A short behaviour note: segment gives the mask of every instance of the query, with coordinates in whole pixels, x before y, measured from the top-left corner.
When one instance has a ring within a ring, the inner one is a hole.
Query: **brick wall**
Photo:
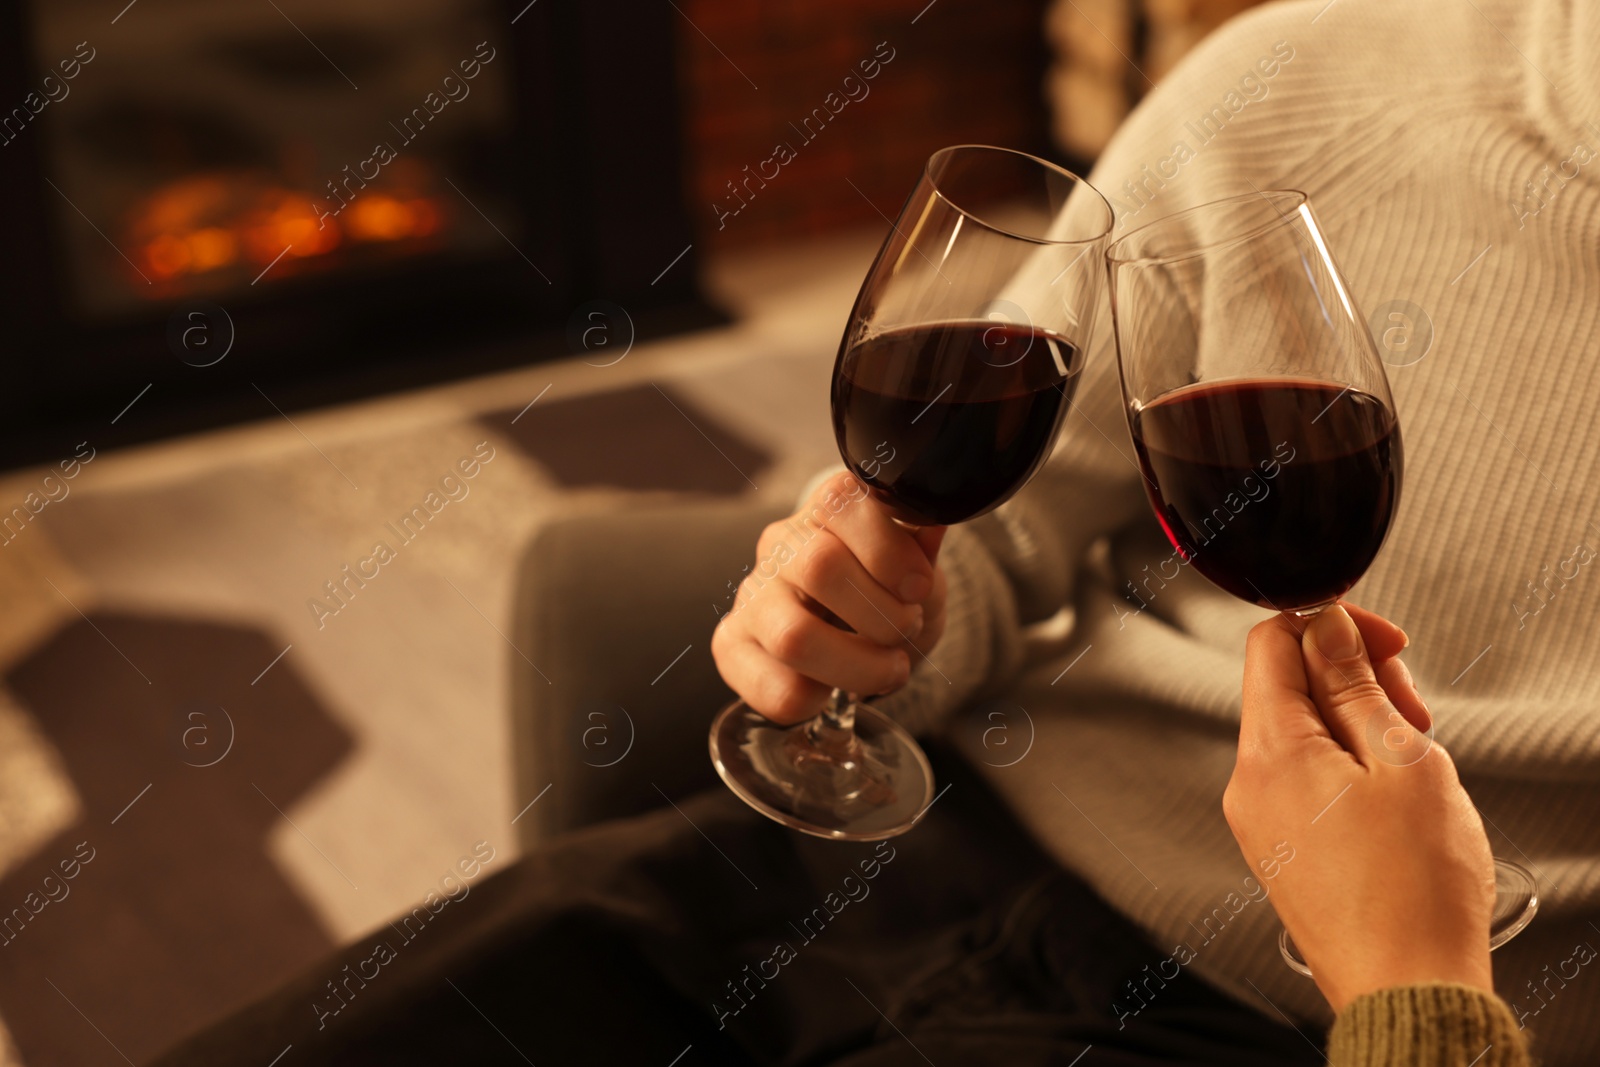
[[[1197,41],[1222,21],[1258,0],[934,0],[773,0],[674,0],[684,86],[691,207],[703,247],[714,249],[813,234],[894,215],[932,150],[969,141],[1019,148],[1082,166],[1092,159],[1148,85],[1143,73],[1157,80]],[[879,59],[875,78],[864,79],[858,64]]]
[[[1048,58],[1042,30],[1047,0],[935,0],[790,0],[676,0],[687,117],[692,217],[710,248],[770,241],[878,220],[897,211],[930,152],[949,144],[976,142],[1048,152],[1048,119],[1042,91]],[[864,79],[861,62],[877,62],[875,78]],[[790,159],[773,151],[780,143],[794,150]]]

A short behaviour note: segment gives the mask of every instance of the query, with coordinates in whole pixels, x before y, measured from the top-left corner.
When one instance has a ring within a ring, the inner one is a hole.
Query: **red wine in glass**
[[[998,506],[1025,484],[1046,456],[1077,385],[1080,366],[1077,348],[1063,337],[1044,329],[1009,323],[972,321],[936,323],[885,330],[845,348],[834,383],[832,411],[840,453],[878,502],[896,518],[911,525],[946,525],[970,520]]]
[[[1362,390],[1327,382],[1263,379],[1205,383],[1175,390],[1130,414],[1130,427],[1152,506],[1167,537],[1188,563],[1228,593],[1269,608],[1330,603],[1348,591],[1372,563],[1390,526],[1399,495],[1402,453],[1398,423],[1387,404]]]

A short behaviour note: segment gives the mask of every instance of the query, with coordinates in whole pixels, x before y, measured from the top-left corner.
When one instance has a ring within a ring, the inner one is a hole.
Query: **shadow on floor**
[[[504,436],[545,469],[564,489],[605,486],[637,491],[673,490],[725,496],[745,493],[773,462],[773,457],[673,391],[649,384],[561,400],[547,400],[531,411],[511,409],[481,415],[479,424]]]
[[[284,648],[262,632],[209,622],[98,613],[64,628],[8,674],[7,682],[59,752],[82,802],[84,816],[0,879],[0,1010],[28,1067],[144,1060],[245,1001],[272,988],[334,947],[323,928],[265,853],[267,837],[299,798],[351,753],[353,742],[294,671],[293,653],[261,673]]]

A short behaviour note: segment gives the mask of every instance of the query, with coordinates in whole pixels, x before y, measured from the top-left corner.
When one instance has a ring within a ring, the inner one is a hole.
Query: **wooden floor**
[[[879,235],[874,232],[712,264],[711,291],[741,319],[732,327],[636,346],[618,363],[614,352],[455,384],[97,456],[0,554],[0,919],[20,907],[28,917],[0,935],[0,1065],[77,1064],[149,1059],[176,1039],[421,900],[450,866],[487,840],[503,863],[516,855],[511,819],[529,798],[513,797],[508,750],[509,588],[521,549],[540,524],[575,509],[613,509],[677,494],[755,494],[786,501],[818,466],[836,461],[826,407],[828,376],[840,332]],[[43,471],[0,476],[0,511],[22,501]]]

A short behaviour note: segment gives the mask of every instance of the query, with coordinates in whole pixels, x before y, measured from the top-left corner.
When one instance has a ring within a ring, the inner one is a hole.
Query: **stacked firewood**
[[[1046,91],[1052,103],[1054,135],[1059,147],[1077,159],[1094,160],[1133,105],[1204,36],[1227,19],[1262,0],[1055,0],[1047,18],[1047,31],[1054,55]]]

